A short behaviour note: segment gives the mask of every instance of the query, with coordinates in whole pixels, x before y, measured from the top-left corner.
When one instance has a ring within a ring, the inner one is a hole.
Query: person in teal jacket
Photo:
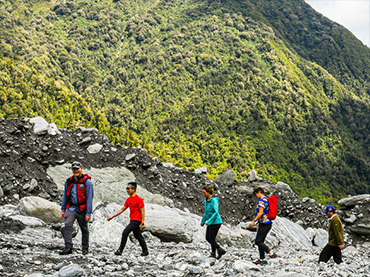
[[[220,228],[222,223],[222,219],[219,213],[219,202],[218,197],[213,197],[213,187],[209,185],[205,185],[202,190],[203,194],[205,198],[204,205],[205,212],[201,221],[201,226],[207,225],[206,234],[206,239],[211,245],[212,251],[210,256],[216,258],[216,249],[217,251],[217,259],[219,259],[227,252],[221,248],[219,244],[216,241],[216,237]]]

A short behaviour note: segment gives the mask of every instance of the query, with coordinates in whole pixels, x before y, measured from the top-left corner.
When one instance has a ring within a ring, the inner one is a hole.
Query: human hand
[[[86,223],[87,222],[89,222],[91,218],[90,216],[85,216]]]
[[[61,217],[64,218],[65,218],[65,212],[61,212]]]
[[[341,249],[339,250],[343,250],[344,249],[344,245],[339,245],[338,247]]]
[[[114,217],[112,216],[111,216],[107,218],[107,221],[109,221]]]
[[[142,222],[141,227],[142,230],[145,229],[145,224],[143,223]]]
[[[255,222],[254,219],[249,225],[250,228],[254,226]]]

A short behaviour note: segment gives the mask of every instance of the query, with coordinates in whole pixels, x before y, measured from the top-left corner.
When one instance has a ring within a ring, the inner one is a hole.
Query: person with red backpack
[[[268,218],[269,210],[269,202],[267,198],[264,194],[264,188],[258,187],[253,192],[258,199],[258,205],[256,211],[256,216],[249,226],[252,227],[258,221],[257,233],[255,241],[255,245],[257,245],[259,250],[260,258],[254,261],[255,264],[267,264],[267,261],[265,261],[265,253],[267,253],[270,258],[275,258],[278,256],[270,250],[268,246],[266,246],[264,242],[266,237],[272,226],[272,219]],[[276,217],[276,213],[274,216],[272,215],[271,217]]]
[[[73,175],[66,180],[63,198],[61,206],[61,217],[65,218],[64,238],[65,242],[65,248],[58,254],[63,255],[73,254],[72,253],[73,248],[72,235],[74,221],[77,219],[79,225],[82,233],[82,252],[84,255],[88,254],[89,242],[89,238],[88,221],[90,221],[92,212],[93,188],[90,176],[81,172],[83,172],[82,163],[76,161],[71,164]]]

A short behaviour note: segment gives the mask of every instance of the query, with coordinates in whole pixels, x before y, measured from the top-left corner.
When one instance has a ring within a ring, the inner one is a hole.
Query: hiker
[[[341,251],[344,247],[344,243],[343,226],[341,221],[335,212],[334,206],[328,205],[323,212],[326,214],[330,221],[329,226],[329,241],[327,245],[323,249],[319,257],[319,262],[328,262],[331,257],[333,257],[335,263],[339,264],[342,263],[342,255]]]
[[[121,214],[128,208],[130,209],[130,222],[124,230],[122,236],[120,247],[115,251],[114,255],[122,255],[123,250],[125,247],[129,233],[132,231],[134,235],[134,237],[138,240],[142,250],[141,256],[148,256],[149,254],[147,246],[141,232],[145,227],[144,221],[145,219],[145,214],[144,201],[140,196],[136,194],[137,184],[136,182],[129,182],[126,188],[126,190],[129,196],[126,200],[122,208],[113,215],[107,218],[108,221]]]
[[[267,253],[270,258],[275,258],[278,256],[270,250],[268,246],[266,246],[264,242],[266,237],[272,226],[272,221],[268,218],[266,214],[268,213],[269,207],[269,203],[267,198],[264,194],[264,188],[258,187],[253,192],[258,199],[258,203],[256,211],[256,216],[252,222],[250,223],[249,227],[253,227],[256,222],[258,222],[257,230],[257,234],[255,240],[255,246],[257,244],[259,251],[260,258],[254,261],[255,264],[267,264],[267,261],[265,259],[265,253]]]
[[[216,241],[216,237],[221,226],[222,222],[221,217],[219,213],[219,202],[218,197],[213,197],[213,187],[209,185],[205,185],[202,190],[203,194],[205,198],[204,203],[204,207],[205,211],[201,221],[201,226],[207,225],[206,234],[206,239],[211,245],[211,253],[210,257],[220,259],[226,252]],[[216,255],[216,249],[217,251],[217,258]]]
[[[71,167],[73,175],[66,180],[63,198],[61,206],[61,217],[65,218],[64,238],[65,242],[65,248],[58,254],[63,255],[71,254],[73,249],[72,234],[74,221],[77,219],[79,225],[82,233],[82,252],[84,255],[88,254],[89,242],[89,237],[88,222],[90,221],[92,212],[93,188],[91,177],[86,174],[83,174],[83,168],[81,163],[77,161],[72,163]]]

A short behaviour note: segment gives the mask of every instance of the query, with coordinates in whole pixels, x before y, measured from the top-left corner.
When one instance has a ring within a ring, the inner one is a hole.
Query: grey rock
[[[63,221],[63,218],[61,218],[60,213],[61,213],[60,206],[54,203],[42,198],[34,196],[27,197],[21,198],[18,208],[21,214],[30,216],[38,218],[47,223],[59,223]]]
[[[254,190],[253,187],[249,186],[238,186],[234,189],[240,193],[243,193],[247,195],[252,195]]]
[[[276,184],[276,188],[283,191],[290,191],[290,192],[292,191],[289,185],[283,182],[280,182],[280,181]]]
[[[208,170],[207,166],[203,166],[203,167],[198,168],[194,170],[194,173],[197,174],[206,174]]]
[[[49,124],[46,120],[41,117],[33,117],[35,118],[30,118],[29,121],[34,124],[33,128],[33,132],[38,135],[42,135],[47,133],[48,132]]]
[[[258,180],[258,176],[256,170],[251,170],[253,171],[249,172],[248,177],[248,181],[253,182]]]
[[[167,168],[175,168],[175,167],[172,163],[166,162],[162,163],[163,166]]]
[[[232,266],[233,270],[238,273],[247,273],[251,271],[249,270],[257,271],[261,271],[260,266],[248,261],[242,260],[238,260],[234,262]]]
[[[4,195],[4,194],[1,184],[0,187],[0,200]]]
[[[91,154],[96,154],[100,152],[103,147],[104,146],[98,143],[94,143],[96,144],[89,145],[89,148],[88,146],[87,151]]]
[[[348,223],[352,223],[351,224],[355,222],[357,219],[357,217],[356,216],[352,214],[349,218],[345,218],[344,221]]]
[[[25,225],[31,227],[40,227],[45,225],[45,223],[41,220],[39,218],[27,216],[19,215],[14,215],[9,217],[11,218],[11,219],[20,221],[21,222]]]
[[[328,242],[328,231],[327,231],[323,229],[317,229],[315,234],[314,241],[314,245],[318,246],[320,248],[324,248]]]
[[[92,140],[93,139],[89,136],[87,137],[86,137],[79,143],[80,145],[89,144]]]
[[[232,170],[225,170],[220,176],[215,179],[214,178],[214,182],[218,183],[219,185],[232,186],[233,184],[236,180],[236,173]]]
[[[135,153],[131,153],[133,154],[128,154],[125,158],[126,161],[129,161],[133,159],[136,155]]]
[[[73,277],[84,276],[86,275],[85,270],[82,269],[80,265],[75,264],[71,264],[66,266],[65,266],[60,269],[59,272],[59,276],[64,277]]]
[[[351,231],[358,234],[363,235],[370,235],[370,224],[357,224],[357,225],[350,228]]]
[[[370,201],[370,194],[365,194],[363,195],[359,195],[346,198],[339,200],[338,203],[340,206],[344,206],[348,207],[355,206],[355,205],[369,203]]]
[[[48,134],[53,136],[58,135],[62,134],[61,133],[58,129],[55,123],[51,123],[48,127]]]

